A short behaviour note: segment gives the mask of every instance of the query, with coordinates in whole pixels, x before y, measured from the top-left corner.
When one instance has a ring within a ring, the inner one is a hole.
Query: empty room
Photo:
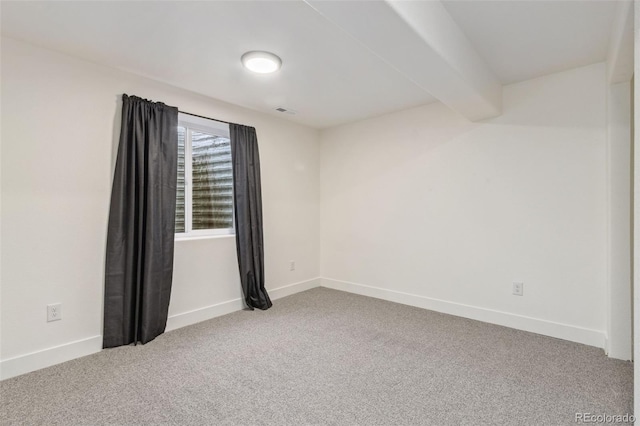
[[[640,350],[640,323],[634,324],[634,260],[640,268],[640,234],[634,239],[635,196],[640,184],[633,171],[640,155],[634,148],[634,19],[634,1],[458,0],[392,1],[2,1],[0,59],[0,425],[513,425],[634,424],[634,351]]]

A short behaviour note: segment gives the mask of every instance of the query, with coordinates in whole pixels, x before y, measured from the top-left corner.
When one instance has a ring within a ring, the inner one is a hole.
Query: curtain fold
[[[141,342],[147,343],[165,331],[172,280],[174,243],[177,170],[177,137],[178,109],[159,102],[153,102],[124,94],[123,98],[121,132],[112,190],[108,228],[105,273],[105,293],[103,347],[107,348]]]
[[[232,156],[234,199],[235,233],[240,276],[245,303],[250,310],[256,308],[264,310],[271,307],[272,303],[264,286],[264,260],[262,206],[261,191],[260,164],[257,138],[255,128],[231,123],[230,128],[230,136]]]

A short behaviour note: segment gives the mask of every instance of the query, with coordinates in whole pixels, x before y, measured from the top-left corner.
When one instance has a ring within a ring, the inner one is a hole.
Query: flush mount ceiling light
[[[281,59],[273,53],[261,51],[250,51],[241,56],[241,60],[244,66],[251,71],[258,73],[271,73],[276,71],[281,67],[282,63]]]

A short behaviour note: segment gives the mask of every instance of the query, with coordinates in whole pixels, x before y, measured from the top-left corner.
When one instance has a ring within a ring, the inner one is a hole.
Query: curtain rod
[[[217,121],[223,123],[230,124],[239,125],[241,124],[226,121],[208,117],[183,111],[179,110],[179,114],[180,113],[196,117],[205,119]]]

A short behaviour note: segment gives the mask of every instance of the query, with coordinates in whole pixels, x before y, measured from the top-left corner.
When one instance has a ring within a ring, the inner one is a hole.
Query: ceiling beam
[[[608,82],[612,84],[630,81],[634,73],[634,57],[633,53],[634,47],[633,1],[629,0],[624,0],[619,3],[616,17],[613,25],[606,63],[607,67],[607,74]]]
[[[377,1],[373,2],[305,0],[314,9],[415,84],[454,110],[473,121],[494,117],[501,114],[502,85],[473,47],[462,31],[439,1]]]

